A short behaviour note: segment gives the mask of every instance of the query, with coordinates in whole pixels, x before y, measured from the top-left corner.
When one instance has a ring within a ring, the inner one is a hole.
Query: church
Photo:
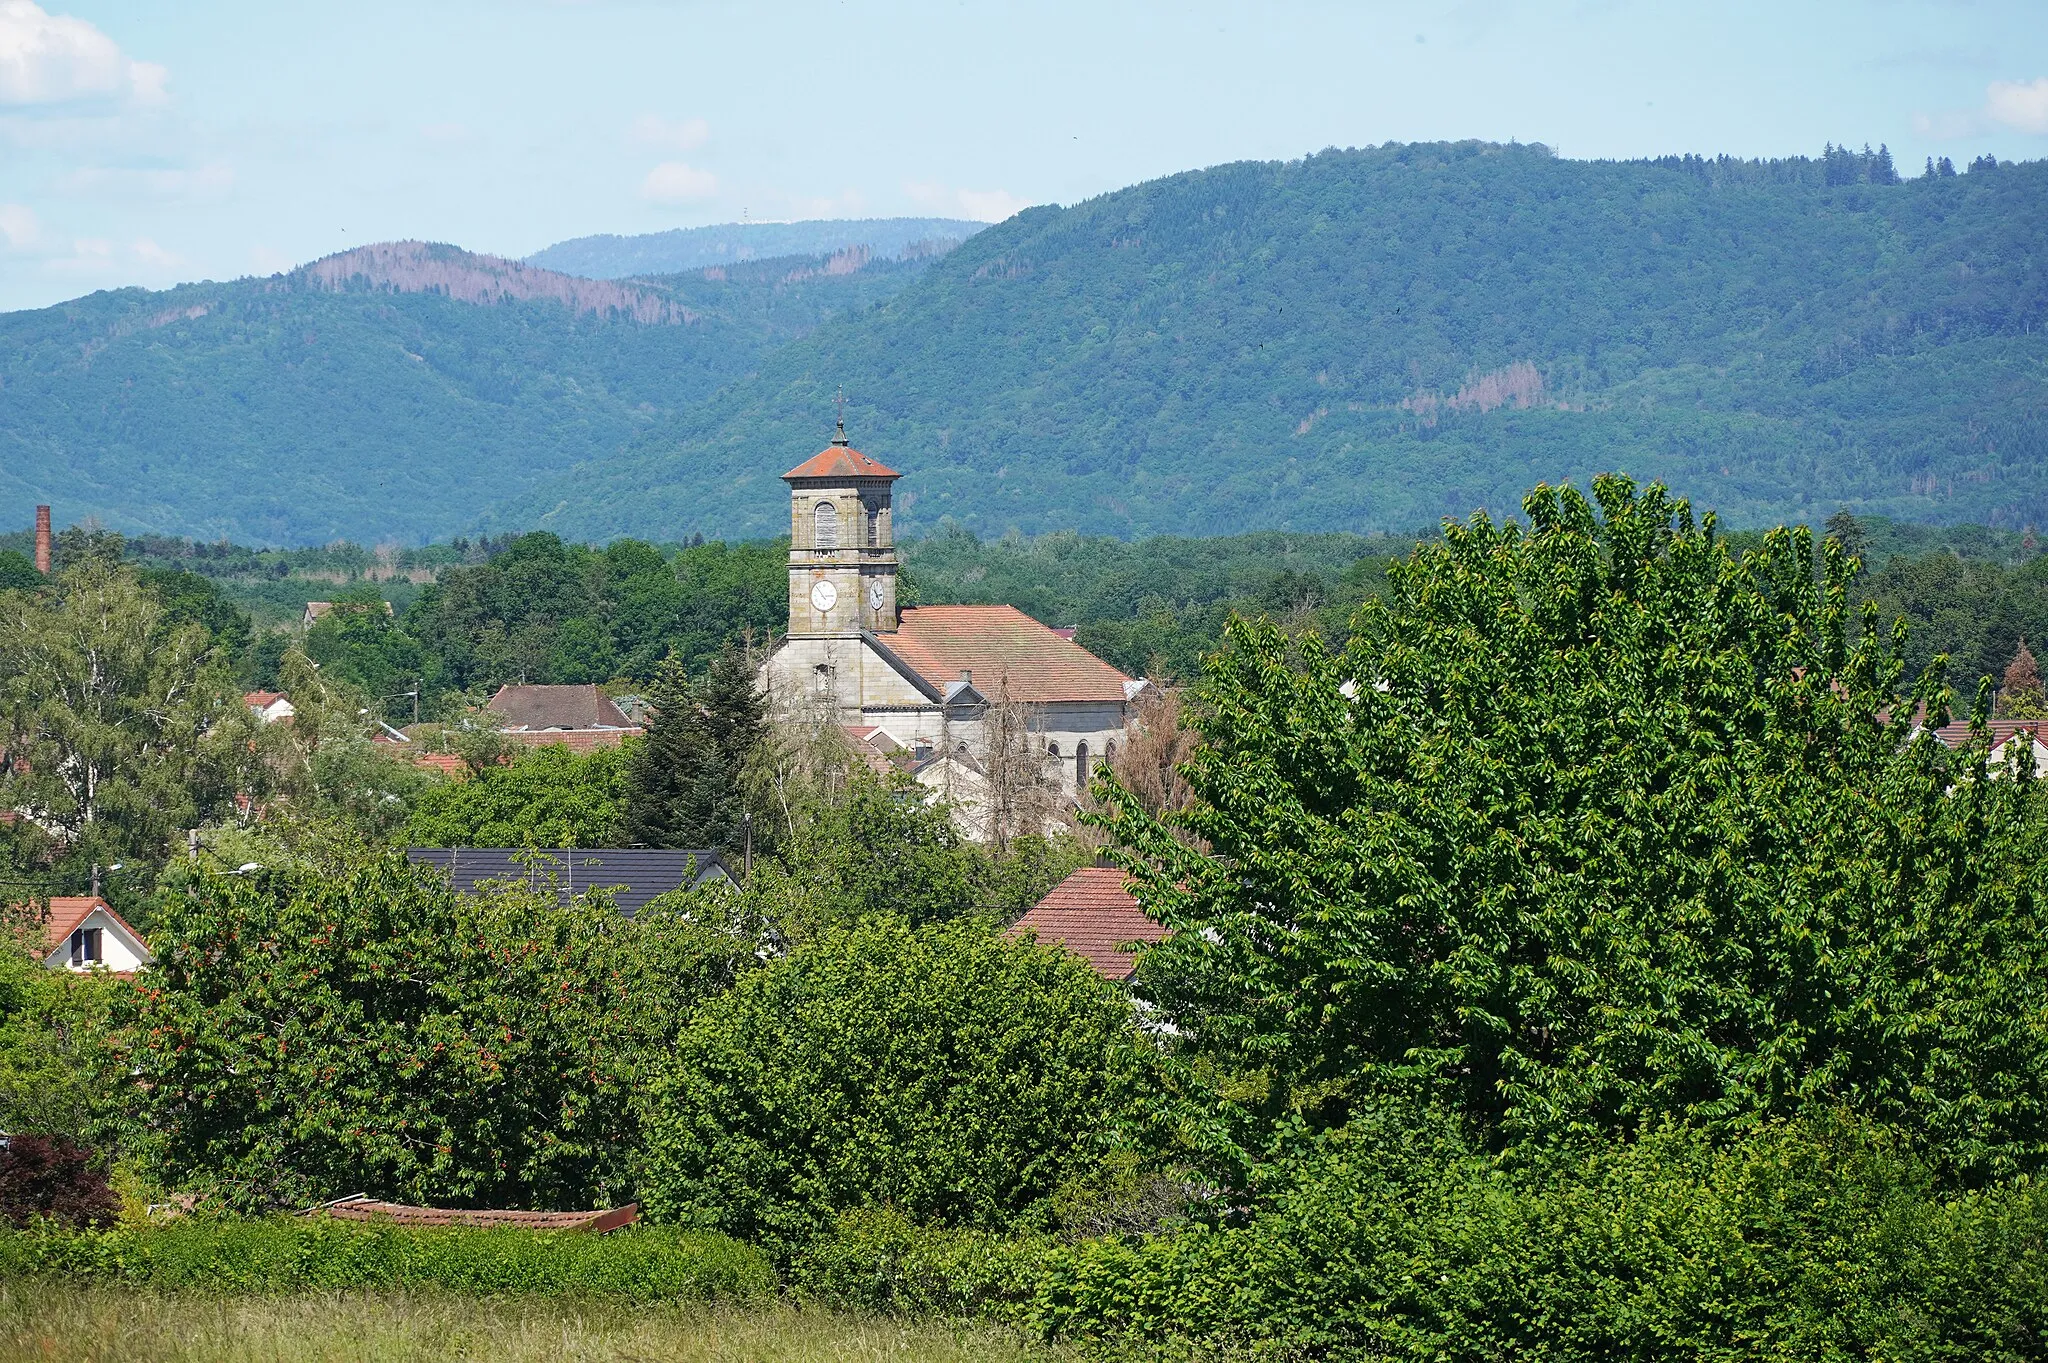
[[[791,491],[788,632],[761,668],[760,683],[772,706],[820,712],[851,728],[878,730],[897,746],[928,755],[925,760],[978,762],[986,756],[985,731],[992,707],[1005,706],[1022,719],[1059,790],[1070,798],[1085,788],[1094,764],[1111,756],[1145,682],[1127,677],[1055,630],[1006,605],[897,606],[898,571],[891,510],[893,484],[902,475],[849,445],[842,420],[830,446],[783,475]]]

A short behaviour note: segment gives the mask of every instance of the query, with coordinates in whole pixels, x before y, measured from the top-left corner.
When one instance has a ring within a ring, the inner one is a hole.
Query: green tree
[[[650,699],[655,712],[632,764],[623,825],[625,838],[632,844],[659,847],[732,849],[739,844],[741,819],[749,812],[744,773],[765,729],[764,708],[746,654],[730,647],[720,654],[702,687],[691,684],[681,658],[672,656],[663,666]]]
[[[0,551],[0,591],[16,590],[33,591],[44,585],[45,579],[27,556],[11,550]]]
[[[615,845],[628,792],[627,773],[635,758],[636,740],[628,739],[618,748],[602,748],[578,756],[559,743],[528,750],[503,766],[485,766],[463,781],[433,783],[420,792],[402,834],[413,845],[444,847],[602,847]]]
[[[382,595],[367,584],[336,595],[329,610],[308,630],[303,646],[307,656],[364,696],[368,705],[379,714],[395,716],[402,722],[412,719],[412,702],[402,694],[420,685],[422,663],[419,647],[392,619]]]
[[[436,874],[358,844],[322,867],[274,867],[248,875],[196,873],[166,903],[148,988],[131,991],[121,1021],[132,1034],[140,1153],[153,1176],[170,1186],[215,1193],[236,1209],[296,1206],[357,1191],[435,1205],[583,1207],[630,1199],[629,1157],[640,1141],[630,1094],[643,1085],[702,988],[722,988],[753,962],[758,933],[718,917],[714,900],[654,910],[628,921],[599,895],[564,902],[518,883],[476,896],[456,896]]]
[[[947,924],[917,930],[890,916],[828,933],[743,978],[732,991],[707,1001],[676,1041],[673,1063],[649,1095],[642,1197],[654,1216],[786,1245],[809,1237],[846,1209],[891,1206],[916,1220],[994,1228],[1050,1219],[1053,1194],[1100,1160],[1140,1060],[1128,1002],[1079,960],[1057,949],[1008,940],[971,925]]]
[[[2030,771],[1989,780],[1985,741],[1959,757],[1900,722],[1903,630],[1886,639],[1868,608],[1860,641],[1848,642],[1847,563],[1836,549],[1817,578],[1809,536],[1779,529],[1738,558],[1682,502],[1603,476],[1595,508],[1574,491],[1540,488],[1524,501],[1528,529],[1475,517],[1392,570],[1388,596],[1366,603],[1342,652],[1266,624],[1236,623],[1199,699],[1200,746],[1184,766],[1196,802],[1170,824],[1112,786],[1110,823],[1138,880],[1141,902],[1174,933],[1139,964],[1142,992],[1227,1081],[1240,1136],[1255,1143],[1295,1121],[1338,1126],[1361,1104],[1392,1093],[1450,1105],[1494,1141],[1634,1126],[1663,1113],[1715,1124],[1836,1105],[1922,1132],[1953,1168],[1999,1172],[2036,1167],[2048,1147],[2048,1022],[2033,985],[2048,964],[2048,812]],[[1942,722],[1949,696],[1932,673],[1913,692]],[[1174,840],[1175,823],[1209,842],[1211,857]]]
[[[1997,712],[2001,717],[2015,719],[2048,719],[2048,702],[2034,657],[2022,637],[2018,650],[2004,671],[2003,684],[1998,695]]]
[[[0,594],[0,747],[14,759],[0,773],[0,805],[18,810],[56,838],[76,863],[162,859],[174,834],[201,821],[201,740],[211,725],[239,704],[215,641],[201,624],[175,624],[163,604],[116,560],[90,553],[79,555],[47,592]]]
[[[46,968],[35,950],[43,946],[41,919],[17,912],[0,937],[0,1130],[55,1136],[103,1147],[117,1136],[125,1098],[126,1080],[118,1048],[110,1043],[109,1010],[114,991],[124,986],[100,973],[79,976]]]

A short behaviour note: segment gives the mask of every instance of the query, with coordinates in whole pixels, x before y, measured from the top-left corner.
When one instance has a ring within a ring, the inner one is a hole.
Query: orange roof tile
[[[51,950],[64,946],[77,926],[96,909],[102,909],[132,937],[139,942],[141,938],[102,897],[89,896],[52,896],[49,901],[48,917],[45,926],[46,943]]]
[[[1042,942],[1060,945],[1085,959],[1101,977],[1112,980],[1125,980],[1135,969],[1135,956],[1123,948],[1132,943],[1157,943],[1168,934],[1162,925],[1146,917],[1127,889],[1127,877],[1120,869],[1092,867],[1077,870],[1017,921],[1009,931],[1012,937],[1031,932]]]
[[[894,479],[902,475],[847,445],[835,443],[784,474],[783,479],[853,477]]]
[[[997,699],[1006,681],[1009,698],[1033,704],[1056,702],[1124,702],[1127,677],[1077,644],[1011,606],[952,605],[905,608],[898,632],[879,636],[884,645],[939,691],[970,671],[976,691],[990,700]]]

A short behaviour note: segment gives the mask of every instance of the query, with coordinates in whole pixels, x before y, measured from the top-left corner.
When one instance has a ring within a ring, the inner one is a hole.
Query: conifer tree
[[[686,833],[693,831],[691,817],[710,747],[700,703],[682,661],[672,652],[662,664],[649,694],[651,716],[630,770],[627,802],[621,822],[626,841],[631,845],[661,848],[703,845],[690,842]]]
[[[628,841],[637,845],[674,848],[730,848],[736,846],[746,804],[741,777],[749,754],[759,741],[764,725],[763,707],[743,652],[730,647],[715,661],[703,686],[693,685],[681,661],[672,655],[662,666],[650,698],[654,714],[633,765],[623,826]]]
[[[1860,524],[1846,506],[1840,506],[1829,518],[1825,526],[1825,537],[1839,544],[1847,557],[1862,559],[1867,543],[1867,537]]]
[[[1997,709],[2001,717],[2013,719],[2048,719],[2048,701],[2037,667],[2036,660],[2022,636],[2014,656],[2005,669]]]

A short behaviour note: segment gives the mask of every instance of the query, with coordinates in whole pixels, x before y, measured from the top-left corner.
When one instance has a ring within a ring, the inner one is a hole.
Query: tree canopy
[[[1987,771],[1986,744],[1958,757],[1915,728],[1902,697],[1904,638],[1877,630],[1874,609],[1852,642],[1847,561],[1834,549],[1817,575],[1810,535],[1777,530],[1740,555],[1662,489],[1607,476],[1593,492],[1540,488],[1524,501],[1527,528],[1476,516],[1391,569],[1387,595],[1365,602],[1342,649],[1259,622],[1236,622],[1200,693],[1201,744],[1184,768],[1196,800],[1176,821],[1214,850],[1199,856],[1129,796],[1111,789],[1109,825],[1141,880],[1140,901],[1175,932],[1140,961],[1141,992],[1232,1080],[1240,1137],[1253,1143],[1293,1121],[1328,1127],[1387,1097],[1450,1105],[1497,1143],[1633,1127],[1665,1115],[1723,1125],[1837,1105],[1923,1132],[1955,1167],[1989,1174],[2037,1167],[2048,1148],[2048,995],[2043,995],[2048,818],[2031,769]],[[1934,722],[1950,701],[1937,665],[1912,688]]]

